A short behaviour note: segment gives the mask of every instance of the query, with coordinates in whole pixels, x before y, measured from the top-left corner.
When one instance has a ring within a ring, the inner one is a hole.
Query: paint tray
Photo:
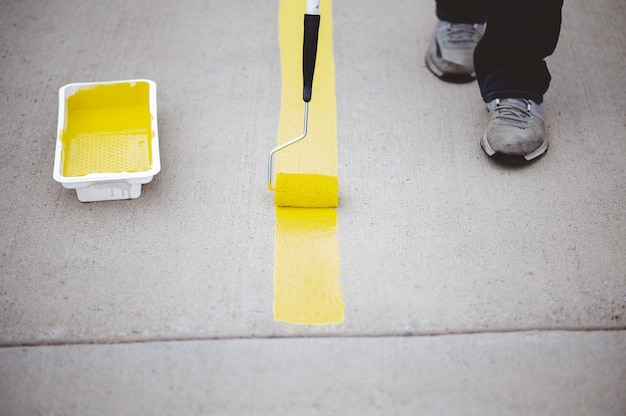
[[[94,83],[76,83],[63,86],[59,91],[59,115],[53,177],[67,189],[76,189],[78,200],[85,202],[139,198],[143,184],[148,183],[160,169],[156,108],[156,85],[153,81],[138,79],[134,80]]]

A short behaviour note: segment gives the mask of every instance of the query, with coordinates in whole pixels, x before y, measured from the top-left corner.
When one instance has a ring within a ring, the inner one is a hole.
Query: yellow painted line
[[[311,209],[276,207],[276,218],[275,264],[274,273],[274,320],[298,324],[327,324],[343,322],[345,306],[339,281],[340,262],[338,241],[336,236],[337,212],[333,209]]]
[[[332,10],[332,0],[320,0],[320,24],[315,72],[313,83],[312,99],[309,105],[308,133],[305,139],[277,153],[275,157],[276,182],[275,187],[275,204],[280,206],[317,207],[336,207],[338,203],[338,150],[336,128],[335,72],[333,55]],[[306,9],[306,0],[281,0],[279,8],[279,39],[282,74],[282,91],[278,145],[281,145],[301,135],[303,128],[304,103],[302,97],[303,82],[302,71],[303,22]]]
[[[275,254],[274,275],[274,320],[295,324],[316,325],[343,323],[345,306],[339,279],[340,269],[339,246],[336,236],[337,212],[332,208],[292,208],[276,206]],[[309,134],[305,139],[277,155],[276,172],[296,172],[300,186],[317,187],[326,183],[314,174],[337,176],[337,160],[336,109],[334,66],[332,50],[332,0],[321,0],[320,7],[321,18],[316,69],[309,112]],[[302,88],[302,38],[306,0],[280,0],[279,31],[283,87],[278,139],[281,144],[299,135],[302,129],[303,113]]]

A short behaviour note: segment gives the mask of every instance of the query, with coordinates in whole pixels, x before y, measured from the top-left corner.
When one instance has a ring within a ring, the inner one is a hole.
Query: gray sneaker
[[[430,71],[442,80],[452,82],[466,82],[473,81],[476,77],[474,66],[473,56],[474,50],[484,31],[485,24],[459,23],[452,23],[444,21],[438,21],[434,35],[425,57],[426,64]]]
[[[509,99],[496,99],[488,103],[488,108],[490,115],[490,120],[481,140],[481,145],[484,151],[490,156],[513,162],[518,161],[529,161],[545,153],[548,147],[548,141],[545,134],[544,119],[540,105],[531,100],[523,99],[507,98]]]

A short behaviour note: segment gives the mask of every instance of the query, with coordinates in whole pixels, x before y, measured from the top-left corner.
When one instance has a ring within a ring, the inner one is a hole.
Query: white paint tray
[[[78,200],[85,202],[138,198],[141,194],[142,185],[151,181],[160,170],[156,100],[156,84],[151,80],[137,79],[122,81],[68,84],[59,89],[59,115],[53,177],[67,189],[76,189]]]

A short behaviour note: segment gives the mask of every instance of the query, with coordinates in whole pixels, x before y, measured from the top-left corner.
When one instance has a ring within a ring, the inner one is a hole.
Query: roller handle
[[[311,99],[313,79],[315,67],[318,41],[318,37],[320,21],[320,16],[317,14],[305,14],[304,19],[304,30],[303,53],[303,100],[308,103]]]

